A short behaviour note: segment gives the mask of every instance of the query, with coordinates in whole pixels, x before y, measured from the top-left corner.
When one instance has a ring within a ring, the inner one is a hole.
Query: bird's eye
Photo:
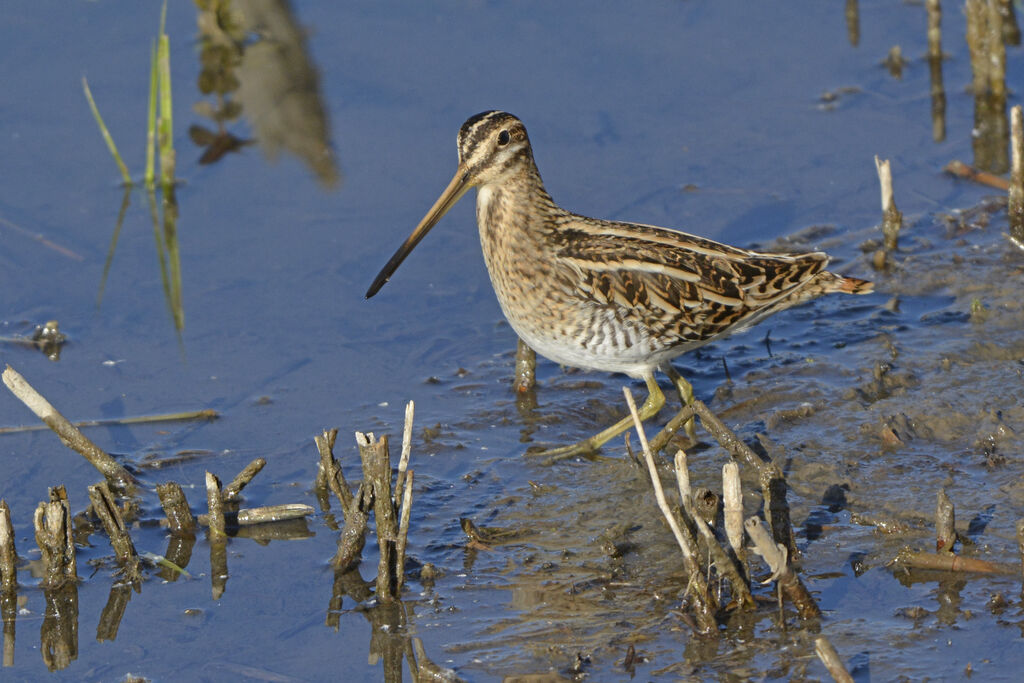
[[[507,145],[510,141],[510,135],[507,130],[503,130],[498,134],[497,142],[499,146],[503,146]]]

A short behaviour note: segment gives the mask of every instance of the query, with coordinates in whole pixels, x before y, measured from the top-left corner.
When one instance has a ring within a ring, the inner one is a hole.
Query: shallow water
[[[658,522],[648,484],[616,444],[598,459],[547,466],[522,454],[530,444],[562,444],[587,436],[622,414],[623,377],[570,372],[541,361],[536,407],[519,405],[508,390],[516,341],[495,302],[480,255],[470,197],[451,212],[371,303],[361,299],[368,283],[452,176],[458,125],[477,110],[502,107],[525,120],[549,191],[562,205],[585,214],[671,226],[743,246],[770,245],[828,250],[841,272],[877,279],[878,295],[826,298],[682,358],[678,364],[710,407],[785,466],[807,581],[826,613],[822,627],[857,678],[962,677],[968,664],[988,680],[1017,670],[1019,580],[983,577],[964,582],[904,581],[885,565],[903,545],[929,548],[936,492],[945,485],[964,521],[976,516],[975,553],[1014,562],[1013,523],[1024,514],[1021,491],[1020,256],[1004,241],[1005,211],[997,206],[958,215],[993,192],[940,174],[949,159],[972,161],[973,102],[961,7],[944,6],[945,140],[934,142],[923,7],[861,2],[855,42],[843,6],[802,1],[774,7],[739,3],[446,3],[424,6],[311,2],[291,8],[316,69],[343,181],[327,192],[306,164],[285,153],[273,164],[251,145],[206,167],[186,128],[209,123],[198,114],[196,14],[190,2],[167,8],[174,90],[184,328],[178,335],[166,305],[145,195],[133,193],[100,304],[96,301],[123,192],[80,90],[83,74],[134,176],[141,174],[150,43],[159,17],[155,3],[38,4],[9,10],[0,31],[5,88],[0,93],[0,292],[0,334],[15,334],[54,318],[71,339],[57,363],[22,347],[0,345],[1,354],[72,420],[215,408],[222,419],[204,424],[96,428],[90,436],[131,463],[198,452],[143,476],[149,486],[170,479],[198,487],[207,468],[228,479],[254,456],[269,465],[244,492],[248,505],[314,501],[315,435],[324,427],[340,427],[338,453],[351,479],[358,478],[353,429],[399,435],[404,401],[416,400],[415,491],[410,556],[441,571],[434,583],[409,582],[404,630],[385,634],[354,597],[330,611],[336,533],[323,513],[308,521],[313,535],[290,541],[231,540],[227,592],[212,600],[205,540],[193,551],[191,580],[148,580],[127,607],[115,640],[94,640],[113,580],[111,550],[101,533],[80,549],[77,657],[61,674],[75,680],[112,680],[131,672],[155,679],[275,678],[377,680],[383,667],[366,656],[372,638],[417,636],[429,658],[471,680],[570,670],[578,653],[595,681],[619,677],[629,643],[645,658],[635,669],[643,678],[826,677],[809,636],[767,610],[728,626],[720,639],[697,640],[676,610],[684,581],[671,536]],[[50,433],[0,436],[0,494],[11,506],[21,556],[35,560],[30,519],[47,486],[65,483],[77,512],[98,476]],[[858,245],[878,237],[879,199],[872,154],[893,159],[896,199],[907,223],[897,268],[874,274]],[[24,570],[9,680],[37,680],[47,670],[39,651],[44,597]],[[458,518],[519,531],[514,541],[484,549],[468,548]],[[711,446],[691,452],[692,478],[714,489],[724,454]],[[132,531],[139,549],[163,554],[165,533],[148,525]],[[12,398],[0,400],[0,424],[31,423],[29,412]],[[879,64],[894,43],[910,60],[898,80]],[[1020,48],[1007,48],[1011,92],[1022,66]],[[232,133],[250,138],[258,123],[230,123]],[[372,579],[376,558],[370,542],[361,571]],[[146,518],[158,517],[155,495],[146,496]],[[988,607],[999,592],[1011,606]],[[905,530],[883,535],[883,521]],[[202,493],[186,490],[198,510]]]

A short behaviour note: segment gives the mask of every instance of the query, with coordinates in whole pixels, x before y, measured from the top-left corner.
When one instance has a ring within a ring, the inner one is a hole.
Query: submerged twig
[[[113,426],[155,423],[171,421],[210,420],[219,418],[218,411],[211,409],[203,409],[194,411],[119,418],[108,418],[92,420],[78,421],[71,423],[75,427],[82,428],[102,426]],[[49,428],[45,425],[23,425],[10,427],[0,427],[0,435],[44,430]]]
[[[1009,189],[1009,181],[1001,176],[977,169],[959,160],[953,160],[943,167],[943,171],[955,176],[961,178],[975,182],[1005,191]]]

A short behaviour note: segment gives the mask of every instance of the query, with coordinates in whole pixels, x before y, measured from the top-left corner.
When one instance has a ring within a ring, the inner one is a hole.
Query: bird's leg
[[[589,438],[572,445],[553,449],[542,452],[538,455],[554,456],[560,459],[593,452],[613,438],[633,427],[633,421],[631,416],[626,416],[618,422]],[[654,379],[653,371],[644,377],[649,394],[647,398],[638,411],[641,421],[645,421],[658,413],[665,403],[664,395]]]
[[[677,418],[682,415],[694,401],[694,395],[692,385],[669,363],[665,363],[662,370],[671,380],[679,393],[683,407],[681,412],[677,414]],[[662,449],[680,428],[679,421],[674,417],[659,434],[650,441],[652,452],[656,453]],[[685,422],[683,428],[686,436],[694,442],[696,438],[694,417],[690,416]]]
[[[513,383],[513,389],[516,394],[522,394],[531,391],[535,385],[536,354],[522,339],[518,339],[515,366],[515,371]]]

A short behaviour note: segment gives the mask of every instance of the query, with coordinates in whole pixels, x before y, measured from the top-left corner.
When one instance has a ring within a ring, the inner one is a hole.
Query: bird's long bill
[[[468,173],[461,164],[452,180],[428,212],[379,273],[365,295],[367,299],[375,295],[389,279],[408,255],[430,230],[444,215],[465,193],[471,186]]]

